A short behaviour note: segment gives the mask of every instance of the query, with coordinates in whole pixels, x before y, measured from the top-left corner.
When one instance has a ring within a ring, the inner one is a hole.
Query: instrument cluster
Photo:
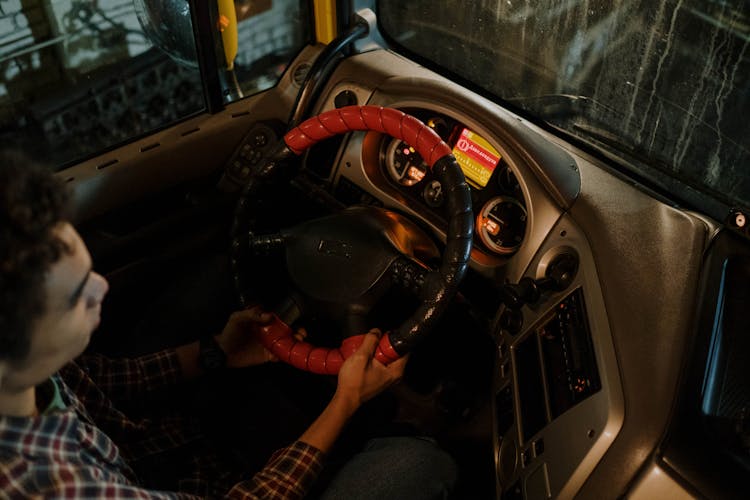
[[[526,229],[527,212],[522,190],[504,154],[491,145],[485,138],[458,121],[446,116],[423,110],[408,109],[404,111],[420,119],[437,133],[450,147],[471,189],[473,210],[476,217],[475,223],[476,239],[486,253],[508,256],[516,252],[523,241]],[[408,198],[415,201],[444,219],[445,196],[442,185],[431,173],[429,168],[420,155],[411,146],[398,139],[385,137],[380,149],[380,162],[386,178]]]

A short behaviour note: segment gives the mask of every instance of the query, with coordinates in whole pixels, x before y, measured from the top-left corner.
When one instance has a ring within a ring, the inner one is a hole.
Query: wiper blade
[[[537,96],[511,98],[507,98],[506,101],[536,114],[541,118],[545,120],[583,116],[591,118],[591,109],[597,109],[597,112],[615,115],[623,115],[612,108],[598,101],[587,96],[570,94],[546,94]]]
[[[530,97],[512,98],[507,101],[531,113],[556,129],[568,134],[572,133],[579,138],[588,142],[592,139],[597,142],[590,144],[595,146],[599,143],[630,154],[638,154],[638,149],[631,146],[623,139],[621,131],[616,128],[623,118],[620,112],[586,96],[567,94],[549,94]]]

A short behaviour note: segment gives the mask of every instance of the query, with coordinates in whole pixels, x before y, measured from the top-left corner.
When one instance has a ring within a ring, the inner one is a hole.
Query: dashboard
[[[470,185],[475,221],[471,271],[487,279],[499,296],[525,279],[540,283],[548,279],[559,262],[572,259],[576,264],[564,287],[543,290],[539,299],[514,308],[495,298],[489,333],[497,348],[493,386],[492,427],[498,498],[600,498],[602,491],[623,491],[641,466],[644,447],[654,447],[668,418],[682,360],[681,346],[688,328],[689,314],[664,314],[664,310],[689,312],[710,222],[673,207],[612,174],[595,159],[477,95],[397,56],[379,50],[350,58],[337,69],[318,103],[318,112],[334,108],[340,95],[356,96],[356,103],[394,107],[417,117],[433,129],[450,147]],[[440,186],[410,145],[375,132],[357,132],[338,143],[326,177],[337,197],[348,203],[364,202],[382,205],[408,215],[432,230],[438,240],[446,234]],[[679,271],[672,255],[682,255]],[[638,214],[639,224],[632,224],[632,214]],[[617,477],[605,471],[618,470]]]

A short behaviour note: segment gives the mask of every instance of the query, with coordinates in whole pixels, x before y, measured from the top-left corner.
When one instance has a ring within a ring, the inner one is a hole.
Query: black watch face
[[[200,358],[200,363],[203,369],[207,371],[212,371],[224,368],[226,364],[226,355],[215,340],[214,338],[201,340]]]
[[[201,363],[204,369],[211,371],[212,370],[216,370],[224,367],[225,363],[225,356],[223,352],[218,349],[214,348],[210,348],[203,351],[201,357]]]

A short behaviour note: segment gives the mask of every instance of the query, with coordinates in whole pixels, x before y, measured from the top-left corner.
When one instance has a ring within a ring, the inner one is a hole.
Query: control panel
[[[599,390],[601,386],[585,311],[581,289],[577,289],[559,303],[533,332],[517,345],[515,352],[515,361],[520,408],[522,442],[527,442],[552,420]]]
[[[586,461],[605,426],[609,396],[601,372],[587,307],[585,288],[579,284],[569,293],[543,308],[524,305],[515,309],[505,308],[512,313],[499,322],[497,387],[494,408],[496,436],[496,464],[500,498],[547,498],[575,491],[571,476],[582,461]]]
[[[251,126],[230,157],[226,165],[224,175],[219,184],[220,188],[226,191],[235,191],[246,183],[252,171],[264,163],[270,156],[279,142],[280,138],[280,127],[273,123],[265,122],[256,122]]]

